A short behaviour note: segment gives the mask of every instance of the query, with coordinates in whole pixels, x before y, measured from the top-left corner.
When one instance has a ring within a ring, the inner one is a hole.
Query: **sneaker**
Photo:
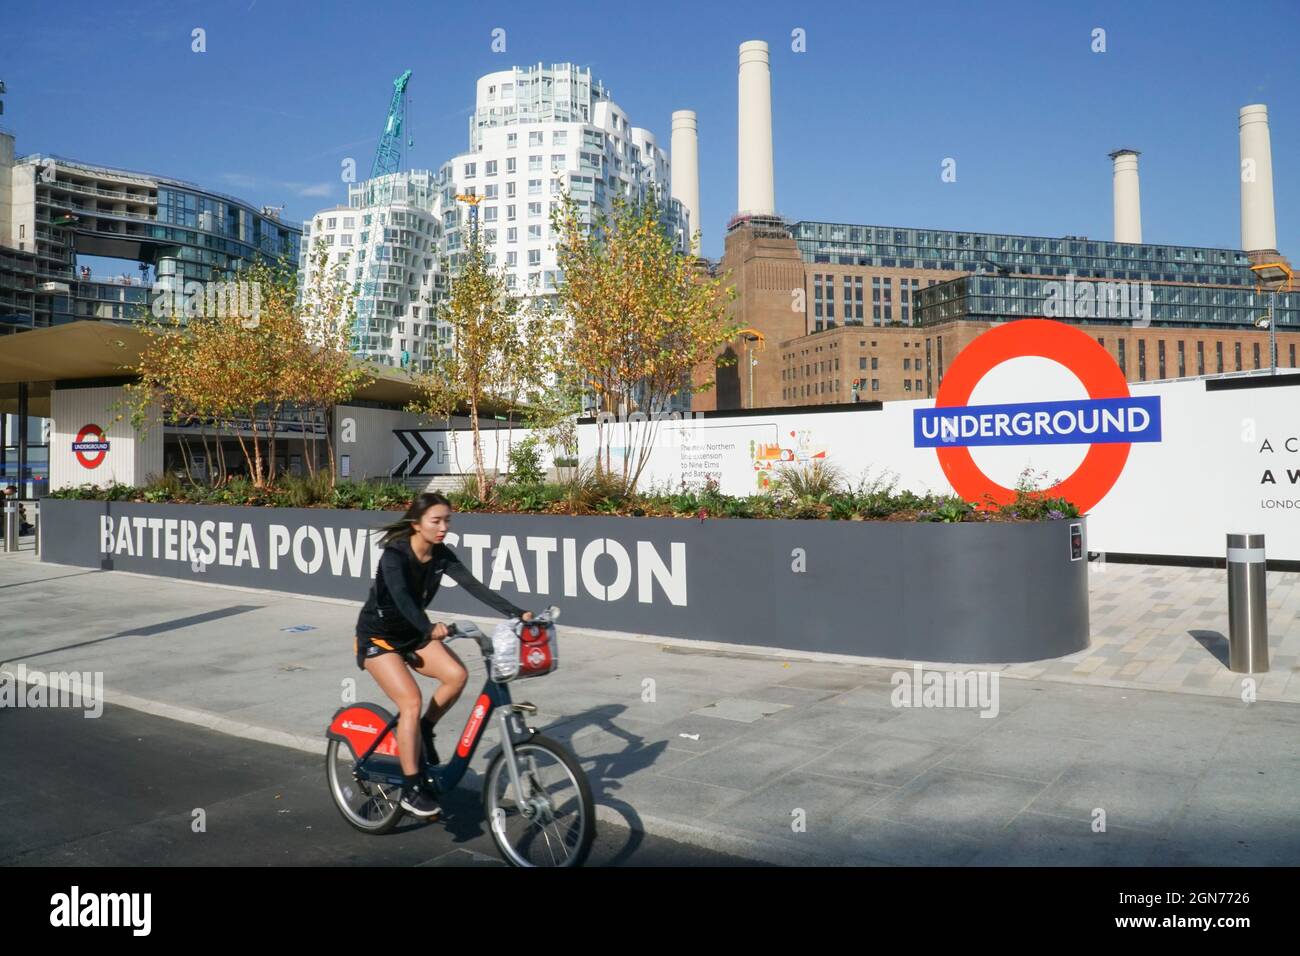
[[[403,789],[400,804],[401,808],[421,818],[429,819],[438,817],[442,813],[441,808],[434,796],[425,788],[419,785]]]

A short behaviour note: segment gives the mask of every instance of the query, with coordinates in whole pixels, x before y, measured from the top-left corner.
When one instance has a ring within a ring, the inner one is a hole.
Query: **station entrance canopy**
[[[147,337],[133,326],[97,321],[79,321],[53,327],[0,336],[0,413],[18,413],[18,383],[28,384],[28,415],[50,417],[50,390],[58,383],[66,383],[120,380],[131,376],[129,366],[137,362],[148,341]],[[400,408],[416,397],[417,392],[404,371],[370,364],[367,370],[375,381],[356,392],[354,399]]]

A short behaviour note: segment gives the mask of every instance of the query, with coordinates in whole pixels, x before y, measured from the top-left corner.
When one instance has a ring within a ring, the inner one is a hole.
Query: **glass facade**
[[[1072,289],[1060,280],[1021,276],[982,275],[963,276],[919,290],[916,294],[917,325],[930,325],[962,318],[989,321],[1023,317],[1055,317],[1098,325],[1132,326],[1137,318],[1158,325],[1205,328],[1249,328],[1269,310],[1269,292],[1257,292],[1253,286],[1230,288],[1202,286],[1101,282],[1086,283],[1094,288],[1089,314],[1083,314],[1077,298],[1083,282],[1075,280],[1073,315],[1058,311],[1048,316],[1048,303],[1064,301]],[[1277,296],[1278,328],[1300,328],[1300,293],[1281,293]],[[1149,289],[1149,315],[1145,299]]]
[[[1004,270],[1022,274],[1172,282],[1193,284],[1254,285],[1246,253],[1229,249],[1107,242],[1077,237],[1054,238],[801,221],[790,225],[791,232],[805,262],[898,268],[921,268],[970,273]]]

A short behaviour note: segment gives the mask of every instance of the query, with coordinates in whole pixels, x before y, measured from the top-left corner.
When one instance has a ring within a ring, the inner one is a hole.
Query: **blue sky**
[[[1300,3],[1265,2],[1245,8],[1229,3],[890,3],[658,2],[649,4],[312,2],[150,0],[129,4],[9,1],[0,13],[0,79],[9,85],[0,125],[18,135],[18,153],[43,152],[174,176],[260,204],[284,204],[295,221],[346,198],[340,163],[351,156],[362,176],[368,171],[395,75],[412,68],[407,166],[433,168],[465,148],[476,77],[517,63],[573,61],[591,67],[636,124],[652,129],[667,148],[673,109],[699,113],[704,253],[717,257],[736,198],[736,47],[746,39],[765,39],[772,49],[777,208],[789,218],[1104,238],[1112,234],[1110,149],[1140,148],[1143,237],[1152,242],[1235,247],[1240,244],[1237,109],[1255,101],[1270,106],[1279,247],[1296,262],[1300,255]],[[207,53],[191,51],[193,28],[206,30]],[[1091,52],[1092,30],[1106,30],[1106,53]],[[806,30],[806,52],[791,51],[791,31]],[[956,159],[956,182],[939,179],[945,158]],[[505,29],[506,52],[491,51],[492,30]]]

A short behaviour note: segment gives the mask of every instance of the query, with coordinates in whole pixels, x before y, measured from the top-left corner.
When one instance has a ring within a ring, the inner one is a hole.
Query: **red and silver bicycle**
[[[589,784],[576,757],[563,745],[537,732],[526,720],[539,710],[533,703],[511,700],[510,684],[513,680],[552,673],[558,662],[554,621],[560,612],[554,606],[530,621],[511,621],[517,642],[495,642],[470,621],[452,624],[446,641],[469,638],[479,643],[488,673],[451,758],[436,766],[429,764],[421,747],[420,772],[437,795],[452,791],[463,777],[488,725],[495,721],[502,744],[484,774],[483,809],[492,837],[505,861],[516,866],[579,866],[585,861],[596,833],[595,807]],[[375,703],[355,703],[337,710],[328,727],[326,765],[330,794],[347,823],[367,834],[391,832],[405,812],[399,805],[403,780],[396,733],[398,717]]]

